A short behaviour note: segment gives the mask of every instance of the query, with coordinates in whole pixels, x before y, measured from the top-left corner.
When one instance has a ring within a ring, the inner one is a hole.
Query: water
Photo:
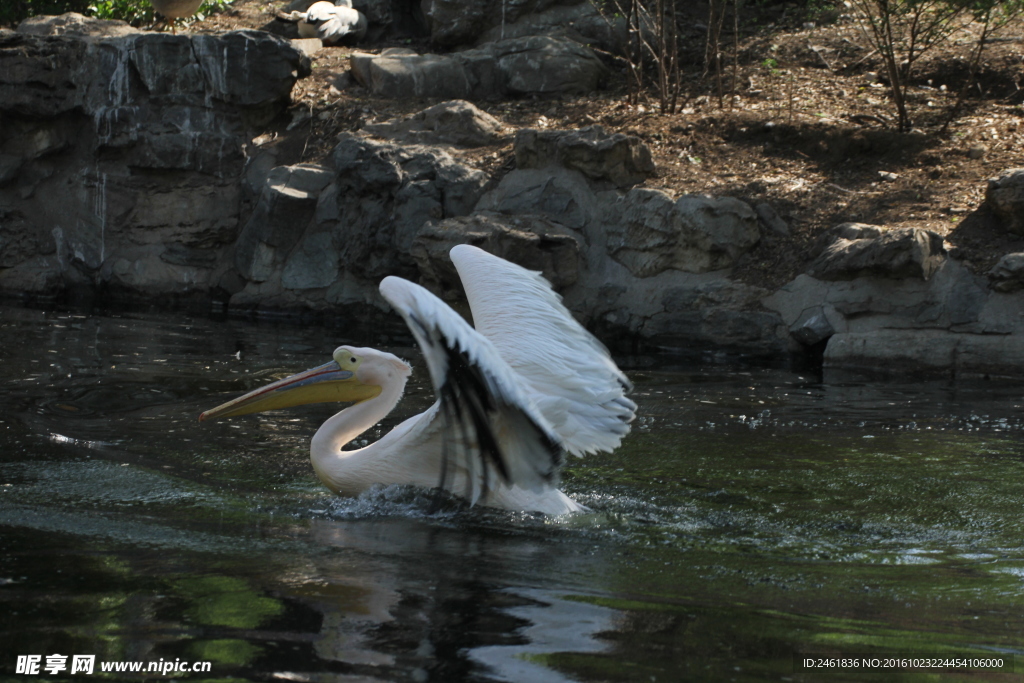
[[[433,497],[415,490],[381,489],[354,501],[334,498],[316,482],[307,458],[308,439],[332,409],[320,405],[199,425],[199,412],[280,376],[322,363],[338,343],[382,345],[414,362],[416,381],[386,428],[431,403],[421,360],[405,339],[350,338],[336,331],[151,315],[85,316],[3,307],[0,321],[0,677],[13,680],[18,655],[95,654],[98,678],[139,681],[139,674],[99,673],[100,662],[210,662],[210,671],[149,679],[339,682],[394,681],[963,680],[1019,680],[1024,663],[1024,416],[1019,386],[995,384],[845,384],[779,370],[674,366],[666,358],[620,358],[636,385],[639,421],[619,452],[569,462],[563,487],[594,512],[561,519],[447,506],[429,515]],[[1001,671],[801,670],[795,662],[819,655],[943,654],[1006,658]],[[36,679],[83,680],[61,670]]]

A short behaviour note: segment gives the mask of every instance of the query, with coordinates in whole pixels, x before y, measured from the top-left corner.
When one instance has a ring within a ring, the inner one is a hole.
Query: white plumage
[[[278,13],[279,17],[285,20],[298,22],[299,36],[306,38],[318,37],[324,45],[336,45],[348,38],[358,41],[364,38],[368,28],[366,16],[352,7],[351,0],[338,0],[334,2],[322,0],[313,3],[305,12],[296,11],[288,13]]]
[[[573,318],[542,276],[471,246],[459,245],[450,254],[465,286],[476,329],[425,288],[397,277],[384,278],[379,291],[405,320],[422,350],[438,400],[429,410],[400,424],[374,444],[347,452],[342,447],[385,417],[399,401],[412,368],[392,354],[372,349],[339,347],[332,362],[267,386],[205,413],[199,419],[237,415],[321,400],[359,400],[325,422],[311,441],[311,459],[318,477],[335,492],[355,496],[375,484],[407,484],[442,488],[486,506],[558,514],[582,509],[556,487],[564,452],[576,455],[615,449],[628,432],[637,407],[625,394],[631,385],[603,346]]]

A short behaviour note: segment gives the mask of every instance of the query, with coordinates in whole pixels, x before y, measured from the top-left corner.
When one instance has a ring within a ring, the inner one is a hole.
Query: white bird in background
[[[637,405],[624,394],[632,387],[603,346],[574,319],[542,276],[472,246],[458,245],[449,252],[465,287],[476,329],[427,289],[393,275],[382,280],[380,292],[405,320],[423,352],[438,400],[428,410],[399,424],[373,444],[352,451],[341,448],[388,415],[401,398],[411,367],[393,354],[372,349],[343,346],[336,349],[331,362],[281,380],[203,413],[199,420],[234,416],[314,402],[356,402],[324,422],[311,441],[311,461],[320,480],[334,492],[355,497],[375,484],[401,484],[441,488],[489,507],[559,514],[585,509],[556,488],[565,452],[575,455],[614,450],[629,431]]]
[[[297,21],[300,36],[304,38],[318,37],[324,45],[337,45],[349,36],[357,41],[362,40],[368,30],[368,23],[365,15],[352,7],[351,0],[339,0],[332,2],[321,0],[312,4],[305,12],[294,11],[289,13],[278,13],[279,18],[289,21]]]

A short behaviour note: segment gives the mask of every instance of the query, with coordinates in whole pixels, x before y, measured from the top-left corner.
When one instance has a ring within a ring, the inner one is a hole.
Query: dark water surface
[[[148,679],[355,682],[372,681],[1021,680],[1020,673],[968,671],[799,670],[794,661],[810,655],[950,655],[1015,659],[1017,672],[1024,670],[1024,403],[1020,386],[992,383],[839,384],[780,370],[668,366],[664,359],[620,358],[635,383],[640,419],[620,451],[569,463],[563,487],[593,513],[554,519],[451,506],[430,516],[428,494],[387,488],[354,500],[336,499],[318,484],[308,462],[308,439],[333,409],[317,406],[199,425],[199,412],[277,377],[321,364],[339,343],[383,344],[333,331],[163,316],[90,317],[1,307],[0,330],[0,674],[5,680],[140,679],[140,675],[99,672],[101,661],[209,661],[211,672]],[[30,654],[96,654],[96,674],[15,675],[17,657]],[[416,364],[416,382],[385,428],[426,407],[432,399],[417,352],[382,343]]]

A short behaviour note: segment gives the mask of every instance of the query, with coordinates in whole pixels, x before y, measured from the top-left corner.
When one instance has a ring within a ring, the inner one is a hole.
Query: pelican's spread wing
[[[527,386],[535,403],[561,438],[565,449],[574,455],[615,449],[628,432],[637,406],[625,394],[632,386],[610,357],[605,347],[575,320],[543,276],[469,245],[458,245],[451,250],[451,257],[461,277],[469,302],[476,331],[489,339],[502,357]]]
[[[405,320],[423,352],[446,424],[444,464],[440,485],[445,488],[456,479],[456,469],[466,473],[467,498],[474,503],[493,487],[491,469],[495,470],[506,484],[537,491],[555,486],[562,457],[561,440],[521,386],[520,380],[487,338],[477,332],[447,305],[424,288],[398,277],[390,276],[381,281],[380,291]]]

